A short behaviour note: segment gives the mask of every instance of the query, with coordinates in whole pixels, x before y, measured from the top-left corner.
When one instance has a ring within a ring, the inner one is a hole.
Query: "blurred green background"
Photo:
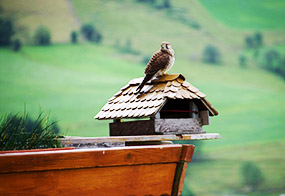
[[[167,0],[83,0],[59,0],[55,1],[33,0],[0,0],[0,33],[11,32],[6,43],[4,37],[0,38],[0,108],[0,114],[23,112],[25,105],[29,114],[35,117],[40,109],[50,112],[53,119],[57,121],[63,135],[94,136],[108,136],[108,121],[94,121],[93,117],[113,94],[133,78],[142,77],[146,63],[153,53],[159,48],[162,41],[166,40],[171,43],[175,51],[176,62],[170,73],[182,73],[187,80],[206,94],[208,99],[219,112],[219,116],[211,118],[210,126],[204,127],[207,132],[218,132],[223,136],[223,140],[205,141],[196,145],[200,152],[188,169],[183,195],[279,195],[285,192],[285,168],[284,164],[285,140],[285,7],[284,0]],[[263,182],[254,190],[243,183],[241,168],[245,161],[252,161],[262,172]]]

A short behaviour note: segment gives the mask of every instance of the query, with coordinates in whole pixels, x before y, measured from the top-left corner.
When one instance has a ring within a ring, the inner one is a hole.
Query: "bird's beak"
[[[162,47],[162,49],[166,49],[166,44],[164,44],[160,47]]]

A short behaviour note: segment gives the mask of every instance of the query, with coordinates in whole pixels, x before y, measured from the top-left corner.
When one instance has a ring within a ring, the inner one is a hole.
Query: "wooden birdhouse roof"
[[[205,109],[208,110],[210,115],[213,116],[218,114],[217,110],[204,98],[207,96],[192,85],[186,81],[184,76],[180,74],[174,74],[172,75],[164,75],[158,79],[154,79],[148,82],[143,88],[140,93],[136,92],[138,85],[142,82],[143,78],[137,78],[132,80],[117,93],[111,98],[108,101],[101,110],[94,118],[101,120],[104,119],[110,119],[133,118],[140,118],[154,116],[161,109],[168,99],[182,99],[199,100]]]

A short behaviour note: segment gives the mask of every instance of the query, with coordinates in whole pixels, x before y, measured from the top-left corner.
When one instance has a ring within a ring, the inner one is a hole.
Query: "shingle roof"
[[[109,119],[132,118],[139,118],[152,116],[156,114],[162,107],[168,99],[196,99],[200,100],[205,107],[209,110],[210,115],[217,115],[218,113],[205,98],[207,96],[192,85],[186,81],[183,75],[179,74],[174,74],[172,75],[164,75],[158,79],[154,79],[148,82],[143,88],[140,93],[136,93],[136,89],[141,82],[142,82],[143,78],[138,78],[131,80],[128,84],[121,88],[119,92],[117,93],[111,98],[108,101],[101,110],[94,118],[101,120],[102,119]]]

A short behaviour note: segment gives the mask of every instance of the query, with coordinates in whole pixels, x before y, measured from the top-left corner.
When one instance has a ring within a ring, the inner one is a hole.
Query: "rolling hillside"
[[[270,30],[285,30],[285,22],[283,19],[285,16],[284,7],[285,9],[285,2],[281,0],[277,0],[273,1],[269,0],[252,0],[247,2],[243,2],[236,0],[232,1],[222,0],[217,1],[205,0],[201,0],[201,2],[209,11],[213,16],[226,25],[233,28],[240,29],[250,29],[261,30],[265,29]]]
[[[111,96],[115,93],[131,79],[143,76],[145,65],[141,60],[157,50],[162,39],[170,41],[175,49],[176,62],[170,73],[182,73],[188,81],[207,94],[208,99],[220,113],[217,117],[211,118],[211,125],[204,128],[209,132],[218,132],[223,136],[222,140],[204,142],[203,148],[206,161],[191,164],[186,183],[197,195],[214,195],[245,194],[239,175],[239,168],[245,160],[255,161],[262,169],[266,180],[260,190],[263,195],[277,195],[285,192],[284,181],[285,177],[283,153],[285,149],[284,117],[285,113],[285,83],[280,77],[259,68],[254,63],[242,70],[238,65],[237,57],[244,48],[243,40],[245,35],[254,33],[257,29],[262,32],[265,38],[264,50],[268,47],[276,48],[284,54],[285,29],[282,22],[269,25],[278,16],[260,14],[264,10],[263,3],[270,7],[267,1],[254,1],[258,6],[257,14],[248,11],[254,9],[251,3],[243,7],[237,7],[236,13],[232,11],[233,7],[223,1],[215,1],[219,6],[213,6],[213,1],[180,0],[172,2],[172,10],[159,10],[148,4],[137,3],[133,0],[115,1],[82,1],[76,0],[55,2],[32,0],[27,1],[3,0],[0,4],[6,13],[16,15],[19,23],[27,28],[31,37],[34,28],[41,24],[48,26],[52,33],[53,40],[56,44],[47,47],[31,46],[24,46],[20,52],[16,53],[7,48],[0,48],[0,114],[21,112],[26,104],[28,112],[35,116],[40,108],[51,113],[51,117],[58,121],[65,135],[98,136],[108,135],[108,121],[97,121],[92,118]],[[79,23],[92,23],[103,33],[103,43],[99,45],[82,42],[75,44],[68,44],[70,31],[79,29]],[[208,43],[218,47],[222,56],[222,64],[217,66],[201,63],[201,56],[203,49]],[[241,17],[233,17],[226,21],[229,13],[240,15],[241,9],[245,9],[243,16],[250,20],[253,13],[258,19],[254,26],[245,26]],[[132,49],[140,54],[127,54],[120,51],[130,39]],[[277,0],[272,6],[284,9],[282,2]],[[219,7],[221,2],[225,3],[222,12]],[[193,22],[199,24],[200,28],[193,27]],[[263,21],[266,16],[266,24],[257,21]]]
[[[16,19],[17,24],[21,30],[21,36],[24,41],[31,43],[33,38],[34,32],[37,27],[41,25],[48,27],[52,34],[52,41],[58,43],[68,42],[70,39],[70,35],[71,31],[80,29],[80,23],[74,15],[73,10],[72,4],[67,0],[48,1],[36,0],[1,0],[0,5],[3,10],[5,14]]]

